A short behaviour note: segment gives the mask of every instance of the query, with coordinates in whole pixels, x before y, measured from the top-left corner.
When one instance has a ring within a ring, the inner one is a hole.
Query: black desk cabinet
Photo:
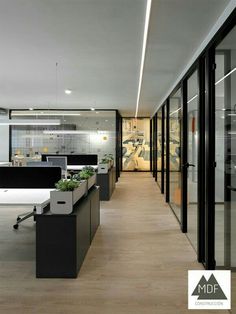
[[[100,223],[100,212],[99,191],[99,187],[93,187],[89,193],[88,196],[79,201],[74,207],[73,213],[69,215],[52,215],[50,212],[43,215],[36,215],[36,278],[76,278],[83,262],[92,240]]]
[[[109,173],[101,174],[97,174],[97,183],[100,187],[100,200],[103,201],[109,201],[115,188],[116,178],[116,168],[114,167],[107,172]]]

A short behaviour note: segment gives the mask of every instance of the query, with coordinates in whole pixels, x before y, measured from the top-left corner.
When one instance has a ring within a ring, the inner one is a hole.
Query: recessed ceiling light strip
[[[215,83],[215,85],[217,85],[226,78],[230,75],[235,71],[236,71],[236,67],[234,67],[231,71],[224,76]]]
[[[146,12],[145,19],[144,33],[143,40],[142,52],[139,79],[138,91],[136,105],[135,118],[137,118],[139,106],[140,96],[142,83],[144,66],[146,51],[147,42],[147,38],[149,26],[150,17],[152,0],[147,0]]]
[[[187,101],[187,105],[188,104],[198,97],[198,94],[196,94],[196,95],[191,98],[191,99]]]
[[[27,111],[29,112],[14,112],[12,115],[12,117],[21,116],[55,116],[53,117],[58,116],[81,116],[81,113],[76,113],[72,112],[74,113],[64,112],[66,113],[62,112],[58,113],[59,112],[51,112],[49,113],[45,111],[46,112],[31,112]]]
[[[181,107],[176,110],[170,113],[170,116],[174,115],[176,113],[181,110]]]
[[[26,125],[24,126],[31,125],[33,126],[38,125],[59,125],[61,124],[60,120],[54,119],[55,120],[45,119],[47,120],[41,119],[32,119],[34,120],[26,119],[7,119],[9,120],[4,120],[0,121],[0,125]]]

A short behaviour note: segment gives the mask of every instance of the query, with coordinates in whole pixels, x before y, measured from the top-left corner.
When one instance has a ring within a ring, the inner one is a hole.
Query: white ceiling
[[[1,42],[0,75],[0,107],[9,108],[56,108],[87,109],[91,107],[103,109],[119,109],[124,116],[133,116],[135,112],[139,76],[146,4],[146,0],[0,0],[0,36]],[[147,49],[139,111],[140,115],[149,116],[171,86],[194,52],[222,12],[230,0],[153,0]],[[73,93],[68,96],[63,93],[66,88],[72,89]],[[56,62],[58,62],[57,73],[56,77]]]
[[[103,109],[110,108],[119,109],[123,112],[133,113],[135,109],[135,102],[138,86],[138,77],[142,44],[142,38],[145,16],[145,0],[0,0],[0,37],[1,41],[0,66],[0,107],[23,108],[33,107],[38,108],[71,108],[86,109],[92,107]],[[70,88],[74,92],[69,96],[64,94],[64,88]],[[58,62],[58,88],[56,88],[56,62]],[[56,91],[58,91],[58,100],[56,100]]]
[[[148,41],[141,96],[139,114],[144,115],[152,113],[154,109],[161,101],[171,87],[175,82],[180,73],[185,67],[198,47],[209,32],[223,11],[226,6],[230,1],[228,0],[154,0],[152,6]]]

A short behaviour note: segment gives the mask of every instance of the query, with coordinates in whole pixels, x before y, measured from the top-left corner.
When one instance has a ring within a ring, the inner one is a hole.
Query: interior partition
[[[10,143],[10,161],[17,165],[25,165],[29,162],[42,160],[42,154],[75,155],[90,155],[92,154],[97,155],[98,163],[107,154],[111,154],[114,159],[116,167],[116,181],[120,175],[121,163],[121,117],[117,110],[99,110],[95,111],[89,110],[11,110],[10,115],[12,122],[10,126],[10,137],[8,143]]]

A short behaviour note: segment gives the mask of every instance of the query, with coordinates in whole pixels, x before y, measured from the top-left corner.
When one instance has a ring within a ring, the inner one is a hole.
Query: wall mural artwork
[[[122,141],[122,151],[123,171],[150,171],[150,118],[123,118],[122,127],[123,128],[122,133],[123,136]]]

